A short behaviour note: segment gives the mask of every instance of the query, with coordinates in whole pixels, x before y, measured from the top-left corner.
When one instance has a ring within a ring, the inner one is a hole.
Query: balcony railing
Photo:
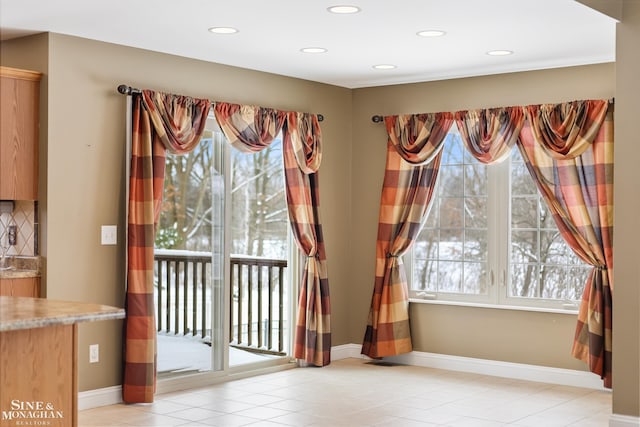
[[[285,355],[285,332],[288,323],[284,317],[285,279],[286,260],[270,259],[259,257],[232,255],[230,259],[231,297],[228,309],[230,345],[254,352]],[[206,341],[211,342],[211,332],[212,306],[211,302],[212,282],[222,278],[213,276],[211,253],[167,250],[157,250],[155,254],[155,290],[157,331],[165,334],[198,336]]]

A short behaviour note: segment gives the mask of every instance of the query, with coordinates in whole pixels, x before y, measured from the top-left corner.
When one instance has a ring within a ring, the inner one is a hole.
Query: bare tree
[[[284,193],[282,153],[282,146],[279,140],[259,153],[245,153],[232,149],[231,183],[232,229],[233,252],[246,255],[284,257],[286,244],[287,211]],[[212,227],[212,176],[219,176],[221,172],[214,169],[214,141],[223,137],[220,132],[206,131],[200,144],[195,150],[184,155],[167,154],[163,202],[156,242],[158,248],[210,251]]]
[[[175,155],[167,153],[165,164],[165,176],[163,200],[158,232],[156,236],[156,247],[171,249],[209,250],[211,231],[211,216],[212,194],[211,188],[213,144],[211,132],[207,131],[198,147],[191,152],[183,155]]]

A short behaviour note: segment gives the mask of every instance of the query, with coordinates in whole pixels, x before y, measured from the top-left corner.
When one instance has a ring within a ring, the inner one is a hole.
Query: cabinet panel
[[[26,278],[0,279],[0,295],[3,296],[28,297],[40,297],[40,279],[37,277]]]
[[[37,200],[38,140],[38,106],[40,73],[18,70],[0,66],[0,199],[9,200]]]
[[[27,426],[53,426],[66,427],[77,426],[77,325],[56,325],[48,327],[0,332],[0,408],[15,419],[0,417],[0,427]],[[10,411],[17,405],[28,413],[24,416],[18,411]],[[32,407],[42,401],[40,406]]]

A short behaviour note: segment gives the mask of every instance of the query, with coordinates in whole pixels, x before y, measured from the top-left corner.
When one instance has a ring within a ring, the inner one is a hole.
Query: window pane
[[[487,197],[464,197],[464,212],[465,226],[468,228],[480,228],[487,229],[487,214],[486,216],[488,199]]]
[[[540,261],[544,263],[551,264],[563,265],[567,264],[570,256],[571,249],[566,244],[558,231],[551,232],[549,231],[541,231],[540,234],[541,238]]]
[[[523,297],[539,297],[538,265],[534,264],[511,264],[510,296]]]
[[[541,266],[541,281],[544,285],[542,291],[542,298],[561,299],[564,293],[564,288],[566,284],[566,268],[562,266],[544,265]]]
[[[424,226],[426,228],[434,228],[438,226],[439,222],[439,198],[435,196],[433,201],[432,199],[432,204],[428,213]]]
[[[513,150],[513,154],[512,158],[514,158],[511,169],[512,169],[511,180],[511,187],[512,195],[538,195],[538,191],[524,163],[521,162],[521,158],[518,150]]]
[[[440,195],[443,197],[460,197],[464,195],[463,187],[464,183],[463,178],[464,174],[464,170],[463,166],[457,165],[448,166],[443,164],[440,168],[440,181],[439,185],[440,189]]]
[[[556,224],[553,218],[551,213],[548,209],[545,201],[539,197],[539,201],[540,223],[540,227],[546,229],[551,229],[556,230],[557,228]]]
[[[438,253],[439,229],[423,229],[413,247],[414,255],[414,259],[418,260],[433,259],[437,259]]]
[[[487,263],[464,263],[464,293],[469,294],[486,294],[488,290],[487,281]]]
[[[435,260],[414,260],[414,270],[413,283],[415,283],[413,289],[417,290],[430,291],[434,292],[437,291],[437,272],[438,262]]]
[[[468,164],[464,166],[465,180],[464,184],[465,188],[465,196],[473,196],[486,195],[487,189],[487,169],[485,165],[479,163],[475,164]]]
[[[538,232],[534,230],[532,231],[512,231],[511,238],[511,262],[516,263],[538,262]]]
[[[441,198],[440,203],[440,227],[445,228],[461,228],[463,225],[463,210],[464,200],[461,198]]]
[[[449,292],[460,293],[462,289],[462,272],[461,263],[455,262],[448,262],[442,261],[437,264],[439,264],[438,291],[443,292]]]
[[[443,153],[441,163],[442,165],[463,164],[463,157],[465,150],[459,135],[457,132],[457,127],[453,124],[443,144]]]
[[[487,259],[488,247],[488,238],[486,230],[473,230],[467,229],[465,231],[464,254],[464,259],[474,261],[484,261]]]
[[[513,197],[511,205],[511,227],[517,229],[523,228],[530,229],[534,229],[538,227],[538,219],[537,215],[538,211],[538,201],[537,197]]]
[[[438,255],[440,260],[449,260],[451,261],[463,259],[463,230],[459,229],[440,229],[440,237]]]

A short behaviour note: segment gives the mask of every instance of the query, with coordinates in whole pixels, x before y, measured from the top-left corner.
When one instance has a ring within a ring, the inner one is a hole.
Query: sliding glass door
[[[167,154],[163,204],[155,240],[155,291],[158,338],[158,373],[160,379],[180,375],[223,370],[248,364],[265,362],[288,354],[290,329],[289,315],[290,297],[288,275],[288,224],[282,172],[282,146],[280,140],[263,153],[251,154],[240,153],[230,147],[212,115],[200,144],[195,150],[185,155]]]

